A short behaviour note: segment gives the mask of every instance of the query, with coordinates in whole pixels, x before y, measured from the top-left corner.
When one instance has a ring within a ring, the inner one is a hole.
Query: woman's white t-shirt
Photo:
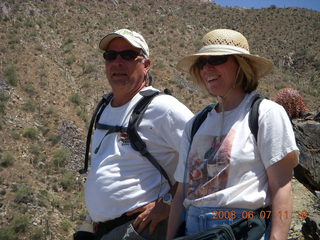
[[[259,110],[258,130],[257,143],[253,135],[250,130],[248,119],[253,98],[257,93],[253,92],[245,97],[239,106],[231,111],[226,111],[224,114],[216,112],[214,108],[208,115],[206,119],[200,127],[194,137],[190,148],[190,135],[193,119],[188,122],[185,129],[181,145],[179,162],[175,174],[175,179],[179,182],[184,182],[185,166],[186,159],[188,159],[188,167],[189,171],[186,172],[187,191],[186,198],[184,203],[186,207],[190,205],[210,207],[227,207],[256,209],[270,205],[270,198],[268,193],[268,182],[266,170],[270,166],[283,158],[289,153],[298,149],[296,145],[294,134],[291,123],[283,107],[269,100],[263,100],[260,105]]]

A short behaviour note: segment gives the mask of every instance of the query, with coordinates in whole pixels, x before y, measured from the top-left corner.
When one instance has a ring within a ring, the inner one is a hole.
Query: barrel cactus
[[[283,106],[284,108],[287,112],[290,118],[299,118],[303,116],[306,113],[307,109],[306,105],[303,100],[302,96],[300,95],[298,91],[291,88],[286,88],[279,90],[272,99],[274,101]]]

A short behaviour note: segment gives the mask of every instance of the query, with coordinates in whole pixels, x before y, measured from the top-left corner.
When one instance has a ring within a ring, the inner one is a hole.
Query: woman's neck
[[[236,89],[234,89],[234,92],[224,98],[222,97],[218,97],[218,99],[219,103],[217,104],[216,109],[217,112],[228,111],[232,110],[239,106],[246,94],[244,91],[236,91]]]

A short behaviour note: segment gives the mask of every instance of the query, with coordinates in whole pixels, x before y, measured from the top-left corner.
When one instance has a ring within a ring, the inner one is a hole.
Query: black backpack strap
[[[131,115],[129,122],[127,131],[132,148],[137,151],[143,156],[147,158],[154,166],[165,178],[170,186],[170,188],[172,188],[172,184],[166,172],[163,168],[153,156],[147,149],[145,142],[143,141],[137,131],[137,129],[139,125],[148,106],[154,97],[162,93],[158,92],[155,92],[148,96],[144,96],[137,104]]]
[[[111,93],[108,94],[104,95],[98,104],[94,112],[89,125],[87,137],[86,142],[86,148],[84,164],[84,168],[79,170],[79,173],[82,174],[86,173],[88,169],[89,158],[91,141],[93,127],[95,123],[100,117],[102,113],[105,108],[109,103],[114,95]]]
[[[206,118],[208,113],[212,110],[215,105],[216,104],[211,104],[206,107],[200,112],[198,113],[193,122],[191,131],[191,135],[190,146],[193,140],[194,135],[195,135],[199,128]]]
[[[250,111],[249,116],[249,127],[257,142],[257,136],[259,127],[258,123],[259,115],[259,108],[261,101],[265,98],[259,95],[256,95],[253,100]]]

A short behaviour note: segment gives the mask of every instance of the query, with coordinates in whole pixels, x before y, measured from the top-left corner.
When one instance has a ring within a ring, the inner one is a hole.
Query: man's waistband
[[[119,217],[112,220],[110,220],[103,222],[95,222],[93,223],[94,231],[97,235],[102,236],[105,234],[106,234],[112,230],[130,221],[135,219],[140,213],[136,213],[132,215],[129,216],[124,213]]]

